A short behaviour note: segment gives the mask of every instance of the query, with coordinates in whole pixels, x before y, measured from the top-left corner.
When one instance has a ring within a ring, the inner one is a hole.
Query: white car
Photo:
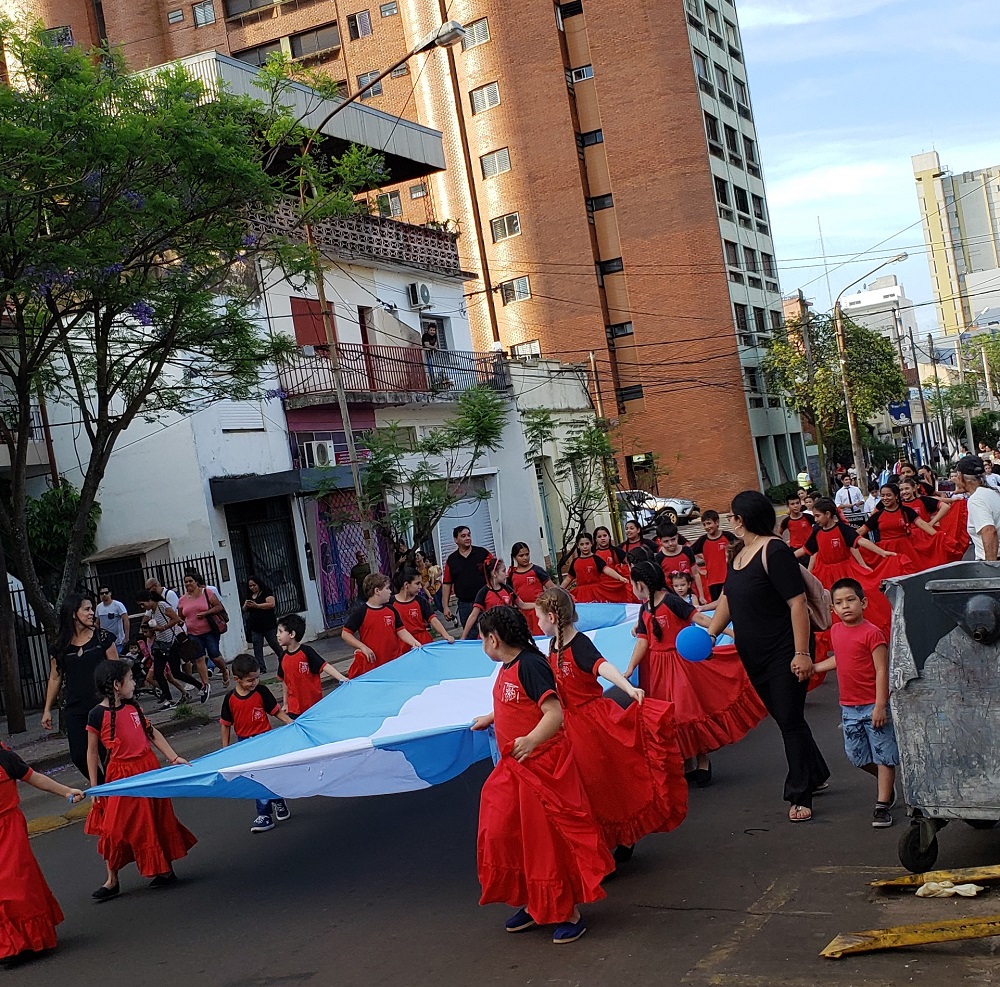
[[[639,490],[617,491],[618,506],[623,522],[634,517],[644,527],[656,522],[666,522],[676,524],[682,524],[698,519],[701,512],[697,503],[689,499],[673,497],[665,497]]]

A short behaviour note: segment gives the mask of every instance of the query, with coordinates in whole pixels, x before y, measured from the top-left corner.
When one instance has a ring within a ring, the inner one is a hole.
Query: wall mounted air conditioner
[[[331,444],[325,441],[301,442],[299,446],[300,454],[300,468],[320,468],[330,466],[334,458]]]
[[[409,304],[411,309],[422,310],[432,307],[432,294],[430,285],[426,283],[412,283],[407,285],[407,291]]]

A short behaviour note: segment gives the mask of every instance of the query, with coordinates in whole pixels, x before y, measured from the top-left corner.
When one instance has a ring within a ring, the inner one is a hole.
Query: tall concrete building
[[[939,324],[946,333],[957,333],[973,326],[984,309],[1000,307],[1000,165],[954,175],[941,165],[938,153],[933,151],[912,156],[912,162]]]
[[[371,106],[442,131],[447,168],[422,180],[386,188],[375,198],[381,213],[416,223],[439,223],[460,231],[461,263],[479,277],[465,301],[477,346],[501,345],[516,357],[593,361],[595,398],[603,415],[619,423],[614,434],[622,456],[623,483],[646,486],[655,480],[652,462],[669,472],[659,486],[714,504],[721,493],[793,478],[806,459],[799,421],[767,387],[759,368],[765,341],[782,319],[775,255],[737,16],[732,0],[580,0],[513,4],[496,0],[249,0],[24,0],[52,29],[67,25],[78,43],[105,38],[122,46],[132,66],[142,67],[212,48],[258,65],[278,50],[343,82],[345,91],[356,91],[447,19],[459,19],[468,31],[462,47],[416,56],[364,96]]]
[[[882,334],[892,342],[904,366],[914,365],[910,344],[911,334],[919,345],[919,329],[914,313],[912,301],[906,296],[905,289],[898,281],[895,275],[888,275],[873,280],[858,291],[844,296],[842,304],[843,311],[856,322]]]

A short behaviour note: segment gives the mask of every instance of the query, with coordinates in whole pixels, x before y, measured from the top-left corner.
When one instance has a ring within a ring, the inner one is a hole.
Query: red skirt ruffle
[[[352,679],[383,665],[387,664],[400,655],[396,654],[381,659],[377,656],[375,662],[369,662],[362,654],[355,657],[351,665],[346,673],[347,678]]]
[[[565,708],[565,728],[594,814],[608,846],[631,845],[650,833],[672,831],[684,820],[687,810],[688,787],[684,775],[672,704],[648,698],[642,704],[632,703],[624,709],[611,699],[601,698],[584,704]]]
[[[965,500],[950,501],[951,508],[941,521],[938,530],[942,543],[942,554],[945,563],[960,561],[969,547],[971,540],[967,529],[968,519],[967,504]]]
[[[607,598],[602,586],[599,582],[584,585],[577,584],[571,591],[571,595],[576,603],[596,603],[611,602]]]
[[[106,796],[95,802],[86,820],[85,833],[98,836],[98,851],[114,871],[134,861],[141,876],[152,877],[168,873],[172,868],[172,862],[184,857],[197,841],[196,837],[179,822],[168,799],[121,796]],[[134,776],[160,767],[158,759],[151,749],[139,757],[126,759],[111,759],[106,770],[106,782]]]
[[[525,907],[538,924],[554,924],[569,920],[576,905],[605,898],[601,882],[615,867],[601,830],[593,816],[568,737],[561,731],[520,764],[506,750],[482,788],[478,840],[478,873],[482,888],[480,904],[505,903],[513,907]]]
[[[54,948],[57,942],[56,926],[63,921],[63,913],[48,886],[30,847],[26,821],[21,811],[16,807],[0,814],[0,929],[0,961],[25,952],[37,952]]]
[[[650,697],[673,702],[680,750],[685,759],[716,750],[741,739],[768,715],[751,683],[733,645],[715,648],[711,661],[688,662],[674,649],[650,649],[639,666],[639,685]]]

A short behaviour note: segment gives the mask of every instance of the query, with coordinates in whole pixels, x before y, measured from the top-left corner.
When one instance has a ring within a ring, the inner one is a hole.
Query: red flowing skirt
[[[576,603],[597,603],[612,602],[607,599],[603,589],[599,582],[584,585],[577,584],[572,590],[571,594]]]
[[[98,836],[98,851],[114,871],[134,861],[141,876],[152,877],[168,873],[172,868],[172,862],[184,857],[197,841],[196,837],[179,822],[169,799],[121,796],[104,796],[92,806],[85,825],[85,833]],[[147,750],[142,756],[125,759],[111,759],[106,770],[106,782],[134,776],[161,767],[153,750]]]
[[[482,893],[479,904],[505,903],[513,907],[525,907],[538,924],[555,924],[569,920],[576,905],[605,898],[601,882],[615,867],[601,829],[594,818],[568,737],[562,732],[538,747],[522,764],[505,752],[482,788],[477,853]]]
[[[908,560],[912,567],[911,572],[919,572],[944,563],[943,552],[943,540],[938,536],[932,536],[913,525],[909,536],[881,537],[878,544],[884,550],[894,552],[903,560]]]
[[[376,668],[385,665],[400,655],[395,654],[387,657],[382,657],[376,656],[375,662],[370,662],[362,655],[357,655],[346,673],[347,678],[352,679]]]
[[[30,847],[26,821],[20,809],[14,807],[0,814],[0,961],[28,951],[37,952],[54,948],[57,942],[56,926],[63,921],[63,913],[48,886]]]
[[[751,683],[733,645],[715,648],[711,661],[687,662],[676,650],[650,647],[639,667],[639,684],[648,696],[673,703],[680,751],[685,760],[715,750],[741,739],[768,715]]]
[[[650,833],[672,831],[684,820],[687,810],[688,787],[684,775],[672,704],[654,699],[646,699],[642,704],[632,703],[624,709],[611,699],[599,698],[579,706],[565,707],[565,729],[596,819],[608,846],[631,845]]]
[[[967,504],[965,500],[950,501],[951,508],[941,521],[938,528],[938,537],[941,541],[941,554],[943,563],[949,563],[961,560],[968,548],[971,540],[967,529],[968,517]]]

